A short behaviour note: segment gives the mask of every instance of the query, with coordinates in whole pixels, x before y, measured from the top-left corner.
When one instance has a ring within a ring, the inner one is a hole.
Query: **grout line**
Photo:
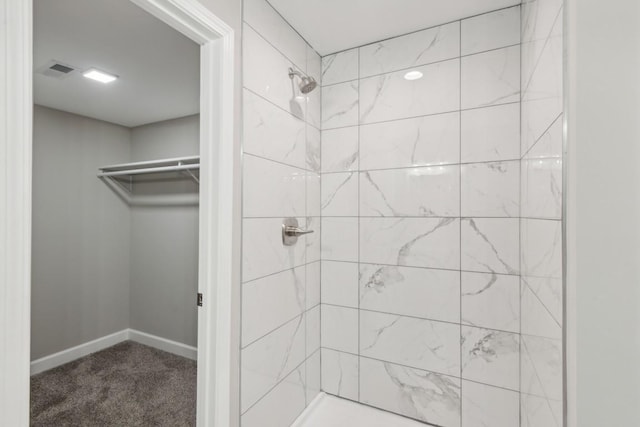
[[[276,103],[262,95],[256,92],[252,89],[246,86],[242,86],[243,91],[245,91],[259,98],[267,103],[271,106],[285,113],[289,116],[293,118],[303,122],[305,124],[310,126],[319,131],[321,131],[321,128],[319,128],[312,123],[305,122],[304,120],[287,110],[276,104]]]
[[[403,364],[381,359],[376,358],[368,356],[359,355],[346,351],[336,349],[328,347],[323,347],[323,349],[354,356],[357,357],[382,363],[386,363],[405,368],[413,370],[421,371],[426,372],[433,373],[440,376],[451,378],[462,381],[467,381],[487,386],[509,391],[516,393],[520,393],[518,391],[507,387],[501,386],[496,385],[453,375],[443,373],[432,370],[417,367]]]
[[[357,109],[358,119],[357,136],[358,140],[357,145],[357,160],[356,164],[358,171],[356,174],[357,184],[357,192],[358,227],[357,234],[358,262],[357,269],[359,278],[360,272],[361,251],[360,244],[361,222],[361,182],[359,168],[360,170],[361,137],[361,91],[362,86],[361,78],[358,81],[358,102]],[[358,295],[358,351],[358,356],[357,360],[358,366],[358,382],[357,386],[358,394],[358,401],[361,402],[361,365],[360,361],[361,345],[361,326],[360,291],[359,280],[356,283]],[[360,76],[361,50],[362,49],[358,48],[358,66],[357,75]]]
[[[304,315],[308,311],[312,309],[304,310],[298,314],[282,323],[265,333],[258,338],[255,339],[243,346],[241,342],[241,350],[245,350],[254,344],[266,337],[277,331],[283,327]]]
[[[548,134],[551,129],[556,123],[559,120],[563,117],[564,113],[565,112],[561,112],[542,133],[526,151],[523,155],[521,152],[521,160],[536,160],[548,158],[556,158],[561,159],[562,157],[561,155],[557,156],[548,156],[540,158],[532,158],[524,159],[540,141]],[[522,134],[522,122],[521,124],[521,136]],[[521,109],[522,111],[522,106]],[[522,136],[521,139],[522,140]]]
[[[323,305],[348,310],[357,310],[361,312],[380,314],[397,317],[419,320],[427,322],[439,323],[448,325],[487,330],[514,335],[519,335],[518,331],[512,331],[483,326],[475,324],[461,323],[441,319],[421,317],[414,315],[381,311],[367,308],[360,308],[347,306],[331,303],[323,303]],[[544,336],[539,335],[527,334],[531,336],[543,338],[549,338]]]
[[[516,104],[520,104],[520,100],[517,101],[501,102],[489,105],[483,105],[475,107],[465,108],[457,108],[459,109],[441,111],[433,113],[389,119],[370,122],[325,128],[320,129],[322,132],[347,128],[353,128],[357,126],[365,127],[375,125],[400,121],[430,117],[442,115],[486,109]]]
[[[253,284],[254,282],[280,274],[287,272],[291,272],[295,270],[300,269],[307,266],[308,264],[312,264],[320,261],[318,260],[314,261],[307,263],[305,263],[283,269],[283,270],[271,273],[252,279],[246,281],[241,284],[243,288],[247,285]],[[255,218],[243,218],[246,219],[257,219]],[[278,219],[276,218],[267,218],[270,219]]]
[[[463,248],[462,241],[462,217],[463,208],[462,195],[463,177],[462,172],[463,168],[459,167],[458,173],[459,181],[459,192],[458,196],[460,220],[459,221],[459,270],[460,268],[459,277],[459,341],[459,375],[462,380],[463,373],[463,361],[462,332],[463,314],[462,297],[463,293],[462,288],[463,281],[462,266],[462,252]],[[459,162],[462,163],[462,112],[460,112],[459,129],[458,135],[459,139],[458,143],[459,153]],[[462,73],[463,63],[460,59],[459,74],[459,108],[462,109],[463,102],[462,95]],[[461,379],[460,384],[460,421],[462,425],[464,412],[463,383]],[[462,23],[461,21],[459,42],[460,54],[462,53]]]
[[[399,68],[375,74],[359,75],[357,78],[334,82],[322,86],[322,88],[327,88],[338,85],[348,83],[381,77],[382,76],[386,76],[392,74],[400,73],[415,69],[437,65],[448,62],[483,54],[520,46],[520,42],[515,44],[511,44],[485,50],[462,55],[460,50],[457,55],[434,61],[416,64],[406,67]]]
[[[505,7],[477,14],[468,16],[458,19],[442,23],[425,28],[423,28],[383,39],[362,45],[359,45],[338,51],[322,55],[323,57],[345,52],[349,50],[370,46],[391,40],[411,35],[422,32],[428,30],[438,28],[457,23],[459,22],[461,26],[463,21],[475,18],[481,16],[494,13],[499,12],[516,7],[520,7],[520,2],[519,4],[507,6]]]

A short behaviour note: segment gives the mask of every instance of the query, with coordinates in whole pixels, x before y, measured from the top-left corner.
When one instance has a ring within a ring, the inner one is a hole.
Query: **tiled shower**
[[[562,1],[537,0],[322,57],[264,0],[245,0],[243,39],[243,248],[241,409],[243,426],[289,426],[321,391],[439,426],[546,427],[563,426],[562,341],[563,300],[562,281]],[[296,217],[304,228],[315,230],[293,246],[283,247],[279,229],[284,217]],[[316,78],[322,86],[304,97],[286,74],[289,66]]]

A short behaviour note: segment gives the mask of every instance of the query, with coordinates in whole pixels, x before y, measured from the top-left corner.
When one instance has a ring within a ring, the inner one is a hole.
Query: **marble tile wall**
[[[290,67],[321,79],[321,58],[265,0],[244,0],[243,59],[243,218],[241,378],[241,423],[243,427],[286,426],[291,424],[320,390],[320,174],[320,89],[304,97],[288,77]],[[297,217],[302,227],[313,229],[317,232],[301,238],[296,246],[282,246],[280,233],[282,221],[286,217]]]
[[[555,314],[559,313],[556,289],[548,279],[562,271],[549,245],[558,242],[560,228],[545,215],[558,215],[558,174],[548,173],[557,158],[527,163],[526,152],[541,153],[551,136],[542,125],[543,117],[522,116],[523,124],[529,126],[521,138],[521,101],[531,101],[547,115],[546,96],[551,89],[536,72],[530,71],[529,91],[522,95],[523,76],[536,61],[521,62],[521,39],[542,29],[521,29],[521,6],[516,6],[343,52],[322,58],[321,183],[321,382],[323,391],[444,427],[512,427],[520,425],[521,410],[534,415],[547,400],[544,381],[554,381],[553,360],[548,360],[554,341],[545,331],[558,325],[550,319],[538,323],[537,317],[549,311],[535,304],[543,299]],[[423,78],[409,81],[404,78],[407,71],[421,71]],[[521,400],[522,385],[529,386],[527,398]],[[537,184],[527,186],[532,176]]]
[[[522,3],[522,68],[521,201],[521,382],[521,427],[561,427],[563,423],[562,343],[563,309],[562,264],[562,230],[563,88],[563,4],[561,0],[529,0]]]

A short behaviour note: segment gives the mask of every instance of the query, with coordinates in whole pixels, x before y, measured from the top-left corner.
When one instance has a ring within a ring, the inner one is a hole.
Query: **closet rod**
[[[98,177],[107,177],[129,175],[135,175],[144,174],[165,172],[180,171],[199,169],[200,165],[199,163],[197,164],[191,164],[171,166],[149,168],[139,169],[121,170],[105,172],[98,173]]]

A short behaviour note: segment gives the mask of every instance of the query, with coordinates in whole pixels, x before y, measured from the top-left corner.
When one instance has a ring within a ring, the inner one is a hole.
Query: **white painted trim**
[[[237,424],[235,410],[238,404],[236,350],[232,344],[237,340],[232,329],[234,316],[233,285],[235,236],[238,232],[234,212],[239,196],[235,190],[234,92],[235,84],[234,31],[196,0],[130,0],[201,45],[201,152],[199,289],[205,296],[205,306],[199,309],[198,322],[199,332],[197,425],[226,427]],[[0,348],[11,351],[0,351],[0,412],[3,424],[15,426],[29,425],[31,212],[32,88],[32,0],[0,0],[0,150],[0,304]]]
[[[127,339],[142,344],[170,353],[193,360],[197,360],[198,351],[196,347],[191,346],[175,341],[132,329],[126,329]]]
[[[32,0],[0,0],[0,410],[1,424],[8,426],[29,426],[30,301],[31,223],[32,94]]]
[[[31,362],[30,366],[31,376],[73,361],[88,355],[105,349],[125,341],[129,340],[193,360],[197,360],[197,348],[181,343],[133,329],[127,329],[102,337],[44,357]]]
[[[129,339],[129,330],[124,330],[96,339],[62,351],[49,355],[31,362],[31,376],[76,360],[80,358],[112,346]]]

